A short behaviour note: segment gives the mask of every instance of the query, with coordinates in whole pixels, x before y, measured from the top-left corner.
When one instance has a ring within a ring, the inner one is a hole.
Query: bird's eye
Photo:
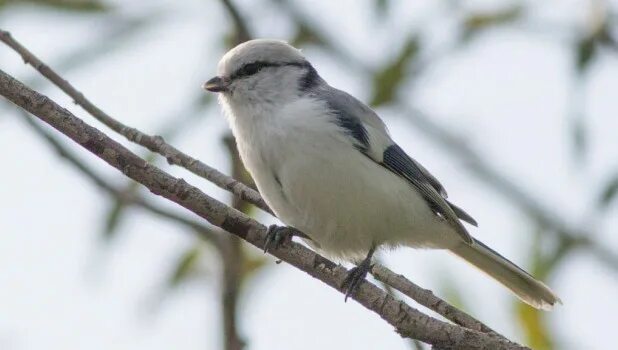
[[[242,75],[247,76],[249,76],[257,73],[263,67],[257,63],[250,63],[245,65],[244,65],[242,69]]]
[[[248,63],[242,66],[231,75],[231,79],[234,79],[246,77],[253,75],[257,73],[266,67],[277,67],[281,66],[281,64],[269,62],[257,61],[256,62]]]

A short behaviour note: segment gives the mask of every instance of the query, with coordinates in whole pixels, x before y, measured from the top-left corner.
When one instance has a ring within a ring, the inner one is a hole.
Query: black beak
[[[226,92],[229,85],[229,81],[225,78],[222,78],[217,76],[209,80],[205,83],[203,84],[202,88],[211,92]]]

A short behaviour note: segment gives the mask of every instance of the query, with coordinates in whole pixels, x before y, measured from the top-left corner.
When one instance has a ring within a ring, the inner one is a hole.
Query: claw
[[[345,291],[345,296],[344,301],[347,302],[348,297],[349,297],[356,292],[360,284],[366,277],[368,272],[371,268],[371,264],[362,264],[358,266],[351,269],[342,284],[342,287]]]
[[[375,245],[369,251],[365,259],[357,266],[351,269],[348,273],[341,286],[341,288],[345,291],[345,295],[344,302],[347,302],[348,297],[349,297],[356,292],[361,283],[365,278],[372,267],[371,261],[373,254],[375,250]]]
[[[280,226],[274,225],[270,225],[268,229],[264,246],[264,253],[266,253],[272,249],[278,249],[284,244],[290,242],[293,236],[298,236],[304,238],[308,238],[307,235],[292,227]]]

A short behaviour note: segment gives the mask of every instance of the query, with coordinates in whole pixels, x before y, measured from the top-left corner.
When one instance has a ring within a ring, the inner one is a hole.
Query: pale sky
[[[104,216],[110,205],[108,197],[61,159],[23,123],[14,107],[0,101],[0,199],[0,350],[50,349],[218,349],[221,344],[216,260],[212,257],[210,277],[165,295],[164,282],[179,255],[196,241],[181,228],[136,209],[128,211],[117,238],[106,245],[101,238]],[[407,91],[414,104],[462,135],[490,162],[571,223],[590,227],[603,245],[618,252],[618,208],[614,204],[608,219],[589,222],[595,195],[618,167],[617,109],[618,55],[601,54],[587,81],[586,118],[591,139],[587,163],[577,165],[570,156],[567,117],[572,79],[569,45],[546,35],[505,28],[479,38],[466,48],[439,62]],[[95,62],[70,71],[64,76],[100,107],[123,122],[153,134],[176,119],[186,119],[181,107],[201,93],[200,84],[214,74],[219,57],[224,53],[220,38],[230,25],[217,1],[158,1],[117,1],[117,13],[128,16],[152,12],[161,14],[156,23]],[[408,345],[379,317],[302,272],[270,259],[269,267],[251,281],[240,305],[240,329],[252,350],[321,348],[408,349]],[[454,201],[469,210],[480,224],[473,234],[519,264],[528,260],[534,225],[520,210],[467,172],[464,162],[452,157],[391,110],[379,109],[396,141],[440,179]],[[415,28],[426,28],[426,39],[437,45],[455,29],[451,20],[435,21],[439,8],[433,1],[400,2],[392,9],[393,21],[382,25],[371,12],[373,6],[350,1],[310,3],[299,1],[306,13],[336,38],[342,49],[370,65],[380,64],[396,53],[403,38]],[[562,349],[605,349],[616,324],[612,316],[618,312],[618,279],[616,274],[585,253],[574,255],[547,281],[565,303],[546,315]],[[392,269],[442,296],[447,285],[459,289],[472,315],[515,340],[522,339],[511,316],[514,298],[507,290],[446,252],[403,249],[381,256]],[[111,29],[104,19],[24,7],[1,12],[0,25],[44,60],[52,64],[69,51],[98,41]],[[174,145],[222,171],[228,171],[220,138],[228,126],[215,103]],[[303,51],[327,81],[367,102],[372,82],[313,47]],[[239,1],[258,37],[290,38],[291,24],[262,2]],[[551,1],[530,15],[537,21],[584,25],[586,1]],[[24,81],[36,76],[12,51],[0,44],[0,68]],[[160,165],[223,201],[229,194],[181,169]],[[46,82],[41,90],[91,124],[108,131]],[[68,145],[85,160],[120,185],[126,182],[122,175],[72,144]],[[493,1],[474,1],[475,6],[495,6]],[[135,151],[141,149],[112,134]],[[259,217],[265,223],[275,222],[269,217]]]

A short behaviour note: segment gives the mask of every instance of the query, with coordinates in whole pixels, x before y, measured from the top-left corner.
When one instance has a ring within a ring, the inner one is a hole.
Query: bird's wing
[[[473,240],[459,219],[463,220],[473,225],[477,225],[476,221],[464,211],[448,201],[446,191],[439,181],[423,166],[405,153],[390,137],[386,126],[376,113],[352,96],[342,91],[330,88],[316,92],[316,97],[326,102],[334,116],[334,122],[341,127],[351,139],[358,150],[383,167],[407,180],[412,186],[418,190],[434,212],[442,217],[452,226],[465,242],[472,244]]]
[[[442,216],[457,232],[461,236],[463,240],[470,244],[473,244],[473,239],[460,221],[456,213],[445,198],[433,187],[430,181],[424,175],[422,170],[417,166],[417,162],[410,157],[396,144],[392,144],[386,148],[383,154],[383,159],[381,164],[388,169],[409,181],[414,187],[418,189],[429,205],[432,210]]]

